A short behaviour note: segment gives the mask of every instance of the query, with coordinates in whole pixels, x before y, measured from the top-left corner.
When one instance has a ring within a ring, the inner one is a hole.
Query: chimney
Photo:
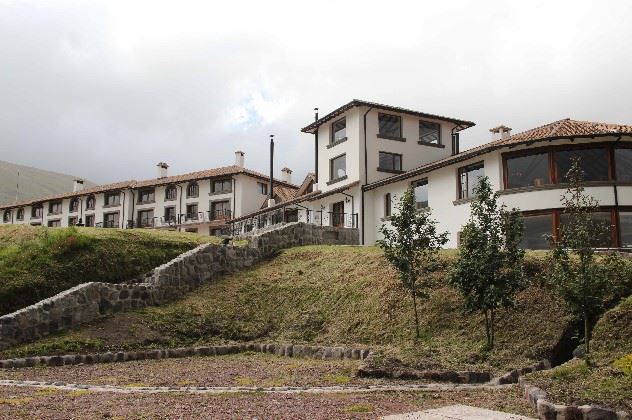
[[[291,184],[292,182],[292,170],[286,167],[284,167],[281,172],[282,172],[282,180],[287,183]]]
[[[77,179],[73,180],[73,192],[76,192],[82,190],[84,187],[84,181],[80,179]]]
[[[158,178],[166,178],[167,176],[167,171],[168,167],[169,167],[167,163],[163,162],[159,162],[157,165],[158,169]]]
[[[491,140],[493,141],[502,140],[509,138],[511,134],[510,134],[512,129],[509,127],[502,125],[498,126],[489,130],[492,134]]]
[[[236,151],[235,154],[235,165],[242,168],[244,167],[244,157],[245,153],[241,151]]]

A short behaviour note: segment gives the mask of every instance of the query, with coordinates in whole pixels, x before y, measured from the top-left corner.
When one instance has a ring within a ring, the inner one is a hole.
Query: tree
[[[565,220],[559,228],[557,238],[552,238],[554,249],[552,255],[552,280],[557,289],[573,313],[583,319],[586,354],[591,350],[589,346],[592,320],[600,311],[612,285],[609,275],[609,267],[617,265],[616,257],[612,256],[600,264],[596,257],[594,248],[603,244],[604,239],[610,241],[610,225],[593,220],[592,213],[596,211],[598,203],[595,198],[585,193],[583,186],[583,173],[578,160],[574,160],[566,176],[569,186],[561,200],[564,207]]]
[[[507,210],[504,205],[499,206],[497,202],[498,195],[492,189],[488,177],[481,177],[475,189],[475,198],[471,204],[471,212],[469,221],[464,227],[461,234],[461,241],[458,251],[458,258],[450,277],[450,284],[464,296],[465,308],[470,313],[479,311],[484,314],[487,343],[487,348],[493,348],[495,337],[495,317],[497,309],[513,307],[515,294],[526,286],[522,268],[524,252],[519,246],[522,237],[523,227],[522,217],[517,209]]]
[[[417,298],[427,298],[429,289],[433,285],[429,274],[438,268],[437,258],[439,249],[448,241],[448,232],[438,233],[436,223],[431,217],[431,210],[417,211],[413,190],[406,190],[396,207],[396,212],[390,217],[390,226],[383,224],[379,230],[383,237],[376,242],[382,248],[386,259],[398,272],[402,284],[411,294],[415,316],[416,338],[420,337],[419,315],[417,305]]]

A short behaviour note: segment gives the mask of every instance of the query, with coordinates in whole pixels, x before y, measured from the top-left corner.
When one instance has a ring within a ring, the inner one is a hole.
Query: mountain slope
[[[4,161],[0,161],[0,205],[14,202],[16,198],[16,187],[19,182],[19,201],[32,199],[72,191],[73,184],[73,180],[78,178],[76,176],[54,172],[12,163]],[[97,185],[90,181],[85,181],[84,186],[85,188]]]

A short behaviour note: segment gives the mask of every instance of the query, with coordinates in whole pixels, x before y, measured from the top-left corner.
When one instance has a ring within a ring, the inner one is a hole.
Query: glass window
[[[78,218],[75,216],[73,216],[68,218],[68,226],[75,226],[77,224]]]
[[[335,180],[344,177],[346,174],[346,155],[342,155],[330,160],[330,180]]]
[[[427,179],[421,179],[423,180],[416,181],[412,183],[412,187],[414,192],[415,197],[416,207],[419,210],[423,209],[428,207],[428,183]]]
[[[176,216],[175,207],[165,207],[164,212],[164,216],[165,222],[173,222],[176,220]]]
[[[558,182],[563,183],[569,182],[566,176],[571,167],[573,158],[579,158],[580,166],[584,173],[583,178],[584,181],[608,181],[608,152],[606,148],[593,148],[591,149],[579,149],[564,151],[559,151],[555,152],[555,157],[557,168],[557,172]]]
[[[62,212],[62,203],[58,201],[54,202],[50,202],[49,205],[49,214],[57,214]]]
[[[190,204],[186,206],[186,213],[187,211],[186,218],[188,220],[197,220],[198,218],[198,205],[196,204]]]
[[[94,195],[90,195],[87,199],[86,204],[86,209],[93,209],[95,208],[96,200]]]
[[[266,183],[258,182],[257,185],[257,190],[259,194],[263,195],[267,195],[268,193],[268,186]]]
[[[632,182],[632,148],[619,148],[615,150],[615,157],[616,177],[617,181]]]
[[[378,115],[379,131],[379,135],[391,137],[402,138],[401,127],[401,117],[394,115],[379,113]]]
[[[393,153],[383,152],[379,152],[379,169],[387,170],[392,171],[402,171],[402,155]]]
[[[59,220],[52,220],[48,221],[48,227],[61,227],[61,220],[57,219]]]
[[[118,192],[114,192],[112,193],[106,193],[104,199],[105,197],[105,205],[108,206],[112,206],[119,205],[120,203],[120,193]]]
[[[214,193],[227,193],[232,192],[232,183],[231,179],[225,179],[223,180],[214,180],[212,183],[212,189]]]
[[[419,141],[425,143],[441,144],[440,139],[440,124],[431,122],[420,121],[419,126],[419,130],[420,132],[419,137]]]
[[[346,119],[342,118],[332,124],[332,136],[331,141],[332,143],[344,140],[347,138],[346,133]]]
[[[211,214],[212,220],[223,219],[230,218],[231,211],[230,210],[230,202],[227,200],[223,201],[217,201],[211,203]]]
[[[7,223],[11,221],[11,211],[9,210],[5,210],[4,213],[3,220],[6,224]]]
[[[550,249],[548,236],[549,238],[552,234],[553,226],[553,218],[552,214],[547,214],[545,215],[540,215],[524,216],[524,231],[522,240],[520,246],[523,249],[529,249],[533,250],[544,249]]]
[[[609,227],[607,232],[603,234],[603,236],[594,238],[593,247],[608,247],[612,246],[612,221],[610,212],[593,212],[592,215],[592,220],[594,224],[600,223]],[[569,222],[570,215],[566,213],[561,213],[560,218],[560,227],[563,231],[563,226]]]
[[[94,227],[94,215],[86,215],[85,220],[85,226],[88,227]]]
[[[153,210],[144,210],[138,212],[139,225],[142,227],[153,226],[154,213]]]
[[[165,191],[165,199],[168,200],[175,200],[177,197],[177,190],[175,186],[171,185],[172,186],[168,186]]]
[[[43,214],[43,206],[40,204],[35,204],[37,205],[33,205],[31,209],[31,218],[41,218]]]
[[[484,176],[484,166],[483,161],[479,163],[475,164],[459,169],[459,199],[465,199],[473,197],[475,194],[475,188],[477,187],[478,181],[480,177]]]
[[[17,220],[23,220],[24,218],[24,208],[19,208],[17,212]]]
[[[506,188],[513,188],[535,186],[541,186],[550,183],[548,163],[548,153],[541,153],[531,155],[508,158],[506,161],[507,179],[507,183]]]
[[[113,213],[105,213],[104,216],[104,220],[103,224],[105,228],[114,228],[118,227],[119,223],[119,214],[120,213],[117,212]]]
[[[385,196],[385,212],[384,210],[385,217],[387,217],[391,216],[391,206],[392,208],[391,194],[389,193],[388,192]]]
[[[69,212],[77,212],[78,210],[78,208],[79,202],[77,198],[73,198],[70,200],[69,207]]]
[[[619,219],[621,238],[621,247],[632,248],[632,211],[623,212],[619,212]]]
[[[145,190],[141,190],[139,193],[138,203],[150,203],[155,201],[155,190],[153,189],[147,189]]]
[[[190,183],[187,187],[187,197],[198,197],[199,193],[199,187],[197,183]]]

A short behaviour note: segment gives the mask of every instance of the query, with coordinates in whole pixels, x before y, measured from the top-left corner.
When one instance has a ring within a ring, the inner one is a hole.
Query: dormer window
[[[440,135],[441,129],[440,124],[432,122],[420,121],[419,124],[419,142],[422,143],[437,144],[437,145],[441,144],[441,139]]]
[[[175,185],[169,185],[171,186],[167,186],[165,192],[165,200],[175,200],[177,197],[177,190]]]
[[[86,209],[89,210],[94,210],[95,208],[96,203],[96,199],[94,195],[89,195],[86,201]]]
[[[336,121],[332,125],[332,135],[330,140],[330,144],[339,143],[347,139],[346,130],[346,117]]]
[[[199,195],[199,185],[195,182],[191,182],[187,187],[187,198],[191,198],[200,196]]]
[[[79,202],[78,198],[73,198],[70,200],[69,207],[69,212],[71,213],[78,212]]]

